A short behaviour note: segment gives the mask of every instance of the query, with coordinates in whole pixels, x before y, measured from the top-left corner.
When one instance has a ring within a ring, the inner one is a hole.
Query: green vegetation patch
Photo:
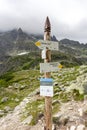
[[[22,101],[28,94],[32,92],[37,88],[40,86],[39,83],[38,76],[39,78],[39,71],[31,70],[24,70],[22,71],[15,72],[9,73],[8,73],[0,77],[0,84],[1,82],[0,87],[0,110],[1,108],[3,110],[5,107],[6,106],[12,107],[10,108],[12,109]],[[4,99],[7,98],[7,100]]]
[[[8,86],[10,81],[12,80],[14,76],[13,73],[9,72],[1,76],[0,77],[0,88],[3,87],[7,87]]]

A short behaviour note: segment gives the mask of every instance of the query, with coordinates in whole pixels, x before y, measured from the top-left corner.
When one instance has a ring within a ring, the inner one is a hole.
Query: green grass
[[[3,87],[7,87],[9,84],[9,80],[10,82],[12,78],[13,79],[14,76],[13,75],[11,72],[9,72],[1,76],[0,77],[0,88]]]
[[[8,73],[2,76],[1,77],[0,81],[2,82],[0,89],[1,93],[0,94],[0,109],[4,109],[5,106],[9,106],[13,109],[16,105],[18,105],[20,101],[22,101],[24,97],[26,97],[29,93],[34,91],[34,90],[40,86],[39,83],[38,79],[39,75],[39,71],[31,70],[22,70],[24,71],[13,72],[12,75],[10,72],[10,74]],[[8,100],[6,102],[2,103],[1,101],[3,97],[8,97]],[[17,103],[15,100],[17,97],[19,100]],[[17,84],[18,88],[15,88],[15,84]],[[22,88],[20,87],[24,85],[24,86],[26,87]],[[9,86],[12,86],[10,89]],[[9,74],[10,76],[7,75]]]

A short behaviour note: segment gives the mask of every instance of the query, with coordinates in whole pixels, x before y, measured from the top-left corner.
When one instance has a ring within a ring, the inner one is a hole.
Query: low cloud
[[[43,34],[44,32],[44,25],[46,17],[49,16],[51,24],[52,32],[51,30],[52,35],[56,35],[56,36],[59,40],[63,38],[67,38],[75,40],[82,42],[87,43],[87,20],[85,15],[77,24],[72,24],[75,18],[73,13],[73,18],[74,18],[70,25],[66,21],[70,19],[66,19],[64,22],[62,18],[63,18],[63,14],[65,19],[64,10],[65,12],[65,14],[68,15],[68,9],[66,12],[66,6],[69,10],[71,6],[67,4],[71,2],[68,0],[68,3],[65,3],[64,0],[59,0],[59,3],[57,7],[57,1],[52,1],[49,3],[49,1],[50,0],[42,0],[44,1],[38,0],[36,2],[32,0],[1,0],[0,7],[0,31],[5,31],[20,27],[25,31],[29,33],[33,33],[35,34],[39,33]],[[83,2],[80,1],[82,0],[77,1],[73,0],[73,5],[74,5],[76,1],[76,5],[78,5],[78,7],[79,11],[81,6],[83,10],[84,8],[86,13],[86,4],[83,4],[87,1]],[[82,14],[81,14],[83,17],[84,12],[82,9]],[[55,5],[55,9],[53,5],[53,3]],[[76,14],[77,17],[78,13],[78,11]],[[77,6],[74,8],[77,9]],[[49,8],[48,6],[50,4]],[[64,9],[62,8],[63,6],[64,8]],[[60,7],[61,4],[61,9]],[[61,11],[63,12],[58,12]],[[70,14],[69,15],[70,17]],[[79,15],[80,17],[80,14]]]

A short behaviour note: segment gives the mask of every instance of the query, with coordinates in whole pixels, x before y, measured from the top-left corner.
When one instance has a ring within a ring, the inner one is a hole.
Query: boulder
[[[64,115],[62,115],[58,117],[53,117],[53,123],[57,125],[61,125],[65,126],[68,122],[69,121],[69,117]]]
[[[70,130],[76,130],[76,126],[72,126],[71,125]]]
[[[8,88],[11,89],[14,87],[10,85],[9,84]]]
[[[21,90],[25,89],[26,85],[21,85],[20,87],[20,91]]]
[[[53,86],[58,86],[58,82],[54,82]]]
[[[4,108],[5,112],[8,112],[12,109],[8,106],[7,106]]]
[[[18,83],[14,83],[13,86],[15,89],[19,89],[21,85]]]
[[[4,114],[4,110],[0,110],[0,116],[1,118]]]
[[[29,116],[21,123],[26,124],[30,124],[31,121],[33,117],[31,116],[33,115]]]
[[[87,94],[87,81],[84,81],[82,84],[84,90],[84,94]]]
[[[7,102],[8,98],[9,97],[4,97],[1,99],[1,103]]]
[[[81,124],[77,126],[77,130],[85,130],[85,125]]]
[[[15,98],[15,102],[19,102],[19,99],[17,98]]]

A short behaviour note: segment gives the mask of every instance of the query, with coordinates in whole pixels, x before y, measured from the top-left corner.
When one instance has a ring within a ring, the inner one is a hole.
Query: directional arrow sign
[[[51,62],[49,63],[40,63],[40,73],[47,72],[55,72],[58,71],[61,67],[62,69],[62,65],[60,63],[56,62]]]
[[[36,42],[35,45],[41,49],[45,49],[47,47],[51,50],[59,50],[59,43],[58,42],[50,41],[49,41],[40,40]]]

